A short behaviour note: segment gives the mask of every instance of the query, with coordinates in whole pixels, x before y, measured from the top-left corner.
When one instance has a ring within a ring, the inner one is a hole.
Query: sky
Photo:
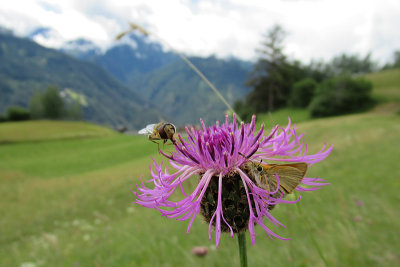
[[[276,24],[281,25],[287,34],[284,41],[285,53],[292,58],[307,62],[311,60],[326,60],[343,53],[356,54],[364,56],[371,52],[372,58],[382,64],[390,60],[394,51],[400,50],[400,0],[394,0],[182,0],[11,0],[0,0],[0,25],[13,30],[16,35],[26,36],[38,27],[48,27],[54,30],[53,38],[36,40],[41,44],[50,47],[59,48],[65,41],[81,38],[91,40],[103,49],[115,44],[115,36],[129,27],[127,22],[132,22],[140,25],[150,32],[153,39],[164,40],[172,47],[189,55],[227,57],[232,56],[247,60],[256,60],[259,55],[257,51],[260,47],[266,33]]]

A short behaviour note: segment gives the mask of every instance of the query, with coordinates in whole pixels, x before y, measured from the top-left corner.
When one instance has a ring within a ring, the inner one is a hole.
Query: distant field
[[[11,122],[0,123],[0,144],[5,143],[33,141],[44,141],[61,139],[84,138],[117,134],[112,130],[107,128],[84,122],[62,121],[55,121],[44,120],[40,121],[33,121]]]
[[[195,221],[190,234],[186,234],[187,223],[161,217],[157,211],[146,209],[131,203],[135,198],[130,192],[139,181],[141,175],[149,176],[148,166],[153,156],[158,162],[162,160],[157,151],[157,146],[141,136],[129,136],[114,134],[81,139],[79,133],[75,139],[62,139],[45,142],[42,134],[42,142],[23,142],[0,145],[0,192],[2,199],[0,206],[0,266],[21,266],[28,263],[40,266],[238,266],[237,241],[224,234],[219,249],[215,250],[215,241],[208,241],[208,227],[199,216]],[[331,184],[318,192],[304,193],[301,203],[304,214],[310,222],[315,237],[329,263],[333,266],[395,266],[400,264],[399,254],[400,248],[400,212],[398,208],[400,184],[400,170],[397,162],[400,157],[400,117],[395,115],[383,115],[370,113],[308,121],[297,124],[299,129],[306,132],[306,139],[312,152],[320,149],[323,143],[335,144],[335,149],[326,161],[311,167],[308,175],[326,178]],[[270,228],[286,237],[292,237],[291,241],[270,240],[258,226],[256,244],[248,248],[249,266],[324,266],[293,204],[275,208],[273,215],[286,225],[287,229]],[[206,245],[211,251],[205,258],[194,257],[191,253],[192,246]],[[25,124],[25,131],[30,131],[32,135],[38,135],[35,131],[42,128],[32,124]],[[0,124],[0,132],[5,124]]]
[[[271,113],[261,114],[256,117],[257,118],[257,122],[264,122],[266,127],[270,127],[273,125],[277,125],[277,124],[282,126],[287,125],[289,116],[291,120],[291,121],[297,123],[303,122],[309,120],[310,118],[309,113],[307,109],[302,109],[286,108]]]
[[[400,69],[392,69],[379,72],[366,75],[366,78],[372,82],[374,87],[373,94],[379,99],[389,101],[400,101]]]

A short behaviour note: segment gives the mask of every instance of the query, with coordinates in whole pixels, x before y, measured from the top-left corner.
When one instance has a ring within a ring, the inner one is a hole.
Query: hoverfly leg
[[[176,141],[172,139],[168,139],[171,140],[171,143],[169,143],[166,145],[175,145],[176,143]],[[165,140],[165,143],[167,143],[168,140]]]
[[[159,153],[160,153],[160,144],[157,142],[151,139],[149,139],[150,141],[156,144],[157,144]]]

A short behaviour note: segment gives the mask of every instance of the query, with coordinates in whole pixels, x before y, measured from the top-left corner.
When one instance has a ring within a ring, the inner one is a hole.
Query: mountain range
[[[0,112],[2,113],[10,106],[17,106],[28,107],[30,99],[36,90],[45,90],[49,85],[54,85],[63,90],[67,89],[84,97],[87,105],[83,107],[84,119],[101,124],[106,124],[114,127],[121,124],[133,128],[137,128],[149,121],[158,120],[160,116],[155,107],[134,91],[127,88],[104,69],[91,62],[80,60],[53,49],[45,48],[27,39],[14,37],[8,34],[0,34]]]
[[[85,119],[99,123],[111,125],[121,124],[137,129],[148,123],[152,123],[161,119],[171,121],[178,125],[198,123],[200,118],[212,122],[217,119],[222,119],[227,109],[206,84],[177,54],[164,50],[160,44],[133,33],[104,52],[89,40],[79,39],[66,42],[57,50],[45,48],[27,39],[15,37],[9,34],[0,34],[0,78],[0,92],[3,97],[0,101],[0,113],[11,105],[27,106],[31,94],[38,88],[44,89],[48,84],[58,85],[62,89],[68,88],[88,98],[88,106],[83,109]],[[248,72],[252,69],[252,63],[234,59],[221,59],[211,56],[206,58],[188,57],[220,91],[230,104],[246,95],[250,91],[244,85]],[[37,30],[28,37],[34,40],[50,37],[50,30]]]

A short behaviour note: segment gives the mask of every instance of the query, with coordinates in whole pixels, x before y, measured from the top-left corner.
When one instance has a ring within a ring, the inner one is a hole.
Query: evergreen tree
[[[259,112],[272,111],[283,106],[286,106],[292,85],[297,81],[305,77],[305,70],[298,61],[290,62],[287,58],[283,51],[284,47],[283,42],[286,34],[282,28],[278,25],[275,25],[264,37],[265,39],[262,44],[262,49],[259,50],[261,56],[255,65],[253,70],[250,75],[247,85],[253,87],[253,91],[247,96],[246,104],[253,107],[254,112],[258,113]]]
[[[358,54],[348,55],[344,54],[337,56],[333,58],[331,62],[328,66],[326,71],[331,73],[332,77],[333,76],[348,74],[357,74],[368,73],[372,72],[377,69],[376,63],[372,61],[371,57],[371,53],[367,54],[363,59]]]
[[[285,37],[285,32],[279,25],[275,25],[264,37],[265,39],[262,44],[263,47],[258,52],[262,55],[255,65],[247,84],[255,89],[253,91],[248,97],[249,102],[254,103],[256,111],[266,111],[264,110],[272,111],[280,94],[280,89],[279,85],[282,80],[282,76],[279,70],[286,61],[286,57],[283,53],[283,41]]]

